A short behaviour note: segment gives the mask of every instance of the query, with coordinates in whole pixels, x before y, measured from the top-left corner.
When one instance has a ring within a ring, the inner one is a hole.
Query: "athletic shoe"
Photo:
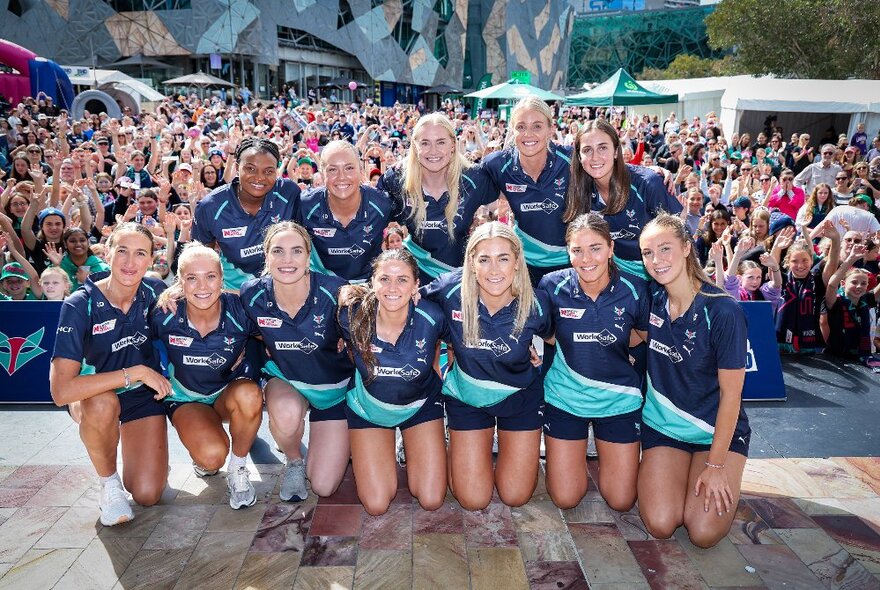
[[[219,471],[219,469],[209,470],[202,467],[197,464],[198,463],[193,462],[193,469],[196,476],[201,478],[208,477],[216,475]]]
[[[294,461],[288,461],[282,477],[280,492],[280,498],[284,501],[304,501],[308,496],[308,491],[306,485],[306,473],[304,461],[301,458]]]
[[[256,503],[256,492],[254,487],[249,478],[249,474],[248,470],[245,466],[241,466],[234,471],[227,473],[227,483],[230,496],[229,505],[234,509],[238,509],[251,506]]]
[[[107,526],[112,526],[133,520],[135,516],[125,492],[120,483],[108,483],[103,486],[99,505],[101,513],[100,518],[102,525]]]

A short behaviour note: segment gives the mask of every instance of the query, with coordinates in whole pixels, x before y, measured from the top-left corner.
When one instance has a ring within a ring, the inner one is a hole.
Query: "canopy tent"
[[[164,81],[163,85],[174,86],[198,87],[203,88],[214,86],[221,87],[234,87],[234,84],[220,78],[199,71],[198,73],[190,74]]]
[[[82,67],[63,66],[64,70],[68,75],[72,85],[93,87],[99,90],[106,91],[110,88],[121,90],[133,95],[136,100],[154,102],[162,101],[164,96],[149,86],[119,71],[102,69],[94,69]]]
[[[489,99],[519,99],[528,96],[533,95],[545,101],[556,101],[563,100],[563,97],[531,85],[517,82],[514,79],[506,82],[489,87],[482,90],[476,91],[465,95],[466,98]]]
[[[424,91],[423,94],[435,94],[439,95],[456,94],[461,94],[463,90],[444,84],[439,84],[441,85],[434,86]]]
[[[858,123],[864,121],[868,135],[877,134],[880,126],[880,80],[826,80],[759,78],[746,77],[727,87],[720,101],[722,126],[725,130],[758,131],[763,130],[765,118],[776,115],[778,125],[783,127],[786,132],[809,132],[814,142],[819,140],[827,129],[834,127],[838,133],[846,132],[849,137],[853,134]]]
[[[573,106],[625,106],[676,103],[679,99],[677,94],[661,94],[647,89],[634,80],[631,75],[621,67],[607,80],[589,91],[565,97],[565,104]]]

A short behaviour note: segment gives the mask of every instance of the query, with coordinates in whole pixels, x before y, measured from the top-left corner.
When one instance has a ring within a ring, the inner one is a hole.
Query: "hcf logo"
[[[39,346],[44,334],[44,328],[41,328],[26,338],[16,336],[10,337],[0,332],[0,364],[10,376],[30,361],[46,351]]]

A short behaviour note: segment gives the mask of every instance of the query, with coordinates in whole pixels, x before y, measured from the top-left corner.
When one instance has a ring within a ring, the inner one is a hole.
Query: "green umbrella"
[[[499,84],[465,95],[465,97],[484,99],[519,99],[531,95],[536,96],[542,100],[547,101],[552,101],[563,100],[563,97],[528,84],[519,83],[512,80]]]
[[[565,97],[565,104],[573,106],[624,106],[658,104],[673,103],[678,102],[678,94],[660,94],[646,89],[633,79],[631,75],[621,68],[607,80],[589,91]]]

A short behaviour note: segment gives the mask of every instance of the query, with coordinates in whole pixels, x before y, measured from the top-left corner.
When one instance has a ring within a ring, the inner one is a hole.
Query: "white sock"
[[[241,467],[246,467],[246,457],[241,457],[237,456],[232,452],[230,452],[228,465],[226,470],[231,473]]]
[[[114,473],[107,477],[99,477],[102,485],[102,487],[109,485],[113,485],[117,486],[122,487],[122,483],[120,478],[118,472],[114,472]]]

